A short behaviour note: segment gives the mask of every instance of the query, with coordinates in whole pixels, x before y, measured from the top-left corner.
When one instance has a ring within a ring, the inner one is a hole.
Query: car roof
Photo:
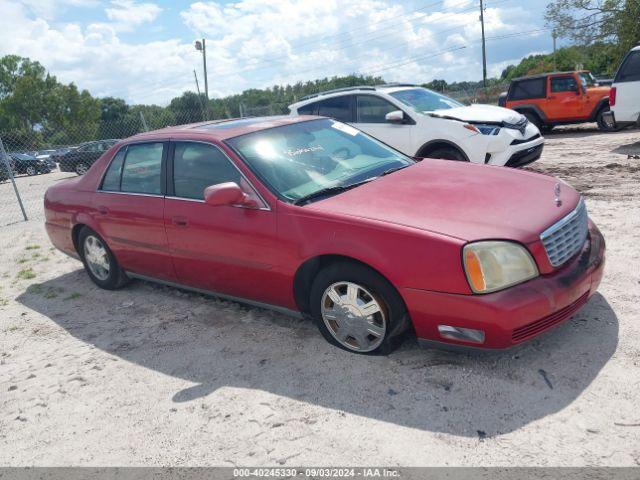
[[[392,84],[370,85],[366,85],[347,87],[329,90],[307,95],[301,98],[301,100],[288,106],[291,108],[296,108],[315,101],[321,98],[328,98],[361,92],[362,93],[369,93],[377,91],[384,91],[388,93],[406,89],[419,88],[424,88],[420,85],[405,83],[390,83]]]
[[[564,75],[570,75],[576,73],[589,73],[589,70],[575,70],[571,71],[561,71],[545,73],[526,76],[515,78],[511,81],[518,81],[529,80],[534,79],[545,78],[549,76]]]
[[[311,116],[284,116],[250,117],[246,118],[226,119],[167,127],[163,129],[142,133],[130,138],[134,140],[139,141],[148,137],[154,138],[175,136],[182,137],[188,137],[191,133],[195,136],[201,136],[205,135],[216,140],[224,140],[259,131],[302,122],[321,119],[327,117]]]

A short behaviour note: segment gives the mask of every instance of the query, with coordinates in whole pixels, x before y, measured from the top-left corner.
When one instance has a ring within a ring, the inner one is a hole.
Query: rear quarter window
[[[329,117],[342,122],[352,122],[353,120],[351,112],[351,100],[352,96],[342,96],[330,98],[317,103],[318,107],[317,115]]]
[[[640,51],[632,51],[626,58],[620,68],[617,74],[614,82],[617,83],[640,81]]]
[[[537,79],[523,80],[514,82],[511,87],[509,93],[509,100],[515,101],[520,100],[544,98],[546,97],[546,78],[535,78]]]

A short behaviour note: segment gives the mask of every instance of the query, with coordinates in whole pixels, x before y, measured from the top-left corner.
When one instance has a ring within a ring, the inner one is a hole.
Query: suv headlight
[[[526,248],[519,244],[507,241],[481,241],[468,244],[463,248],[463,261],[465,273],[470,286],[474,293],[489,293],[509,287],[536,277],[540,274],[531,255]]]
[[[465,124],[464,127],[471,131],[485,135],[498,135],[500,131],[500,127],[495,125],[481,124]]]

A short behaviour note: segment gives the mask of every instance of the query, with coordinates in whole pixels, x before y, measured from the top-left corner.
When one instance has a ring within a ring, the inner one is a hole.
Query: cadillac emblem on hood
[[[558,207],[562,205],[562,201],[560,197],[561,195],[561,185],[560,183],[556,183],[554,188],[555,198],[555,202]]]

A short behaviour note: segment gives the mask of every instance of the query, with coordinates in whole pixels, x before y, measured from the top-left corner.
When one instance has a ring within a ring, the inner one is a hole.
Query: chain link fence
[[[102,121],[91,127],[85,125],[62,128],[51,130],[37,126],[18,130],[0,131],[0,227],[27,220],[40,220],[44,219],[43,200],[46,189],[60,180],[82,174],[107,150],[119,140],[142,132],[171,126],[204,121],[204,113],[199,111],[180,114],[158,110],[158,114],[146,114],[142,112],[112,121]]]

